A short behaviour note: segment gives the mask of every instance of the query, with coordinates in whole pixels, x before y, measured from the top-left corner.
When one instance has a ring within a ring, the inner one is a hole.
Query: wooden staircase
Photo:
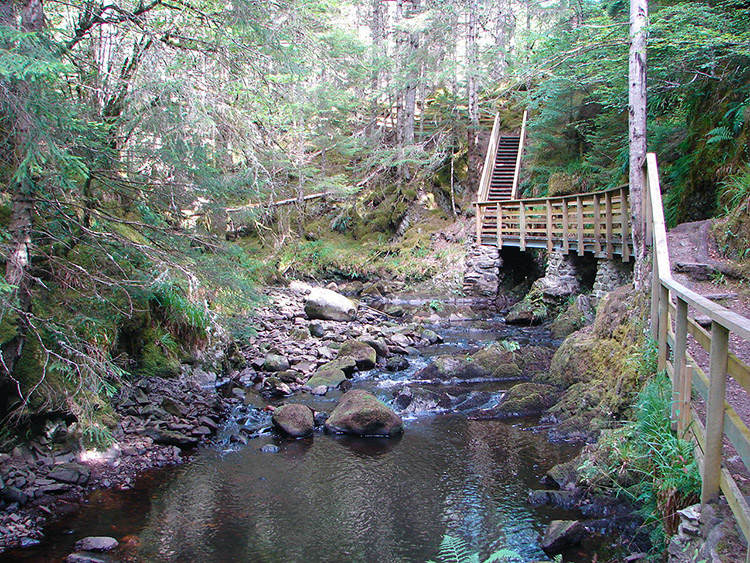
[[[477,244],[498,245],[498,207],[490,204],[499,204],[517,199],[518,184],[525,134],[527,115],[525,110],[519,135],[500,135],[499,115],[496,115],[488,147],[477,197]]]
[[[512,199],[514,180],[520,142],[520,136],[501,136],[499,139],[488,191],[486,201],[507,201]]]

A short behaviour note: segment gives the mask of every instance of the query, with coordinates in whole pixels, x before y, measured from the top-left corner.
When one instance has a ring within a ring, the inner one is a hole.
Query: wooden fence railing
[[[750,468],[750,431],[726,400],[726,382],[729,375],[746,390],[750,392],[750,368],[729,351],[729,335],[750,342],[750,320],[692,291],[672,278],[670,265],[656,157],[650,152],[644,168],[646,183],[644,198],[646,217],[646,242],[652,246],[653,262],[652,300],[651,305],[652,335],[658,342],[658,367],[671,375],[673,388],[672,415],[673,425],[680,436],[693,437],[696,443],[695,453],[699,463],[702,480],[701,504],[716,500],[721,490],[727,500],[745,538],[750,540],[750,508],[732,476],[723,465],[723,440],[725,436],[733,446],[746,467]],[[688,352],[688,336],[709,354],[708,375],[703,370]],[[700,417],[692,401],[693,390],[705,400],[705,423]],[[711,331],[704,330],[691,316],[691,310],[711,318]],[[750,563],[750,545],[746,557],[746,563]]]
[[[500,135],[499,132],[499,125],[500,115],[498,112],[495,116],[490,140],[488,146],[479,186],[478,191],[478,201],[484,201],[487,199],[491,182]]]
[[[628,188],[624,186],[600,192],[559,197],[476,203],[476,236],[479,244],[518,247],[522,250],[529,248],[561,248],[564,253],[577,252],[580,256],[589,251],[598,257],[612,258],[616,254],[622,256],[623,261],[628,261],[632,253],[632,239],[629,219]]]

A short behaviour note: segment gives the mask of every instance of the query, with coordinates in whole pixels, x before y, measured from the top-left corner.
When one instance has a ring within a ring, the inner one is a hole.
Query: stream
[[[311,439],[289,440],[267,431],[242,446],[227,439],[241,424],[259,424],[248,406],[230,419],[222,433],[226,438],[214,447],[199,450],[183,465],[142,474],[131,490],[99,490],[80,503],[62,504],[46,528],[41,545],[0,555],[0,561],[63,561],[80,537],[101,535],[116,537],[121,547],[98,558],[114,562],[388,562],[422,562],[436,558],[443,535],[461,536],[482,560],[499,548],[511,548],[529,562],[548,559],[539,546],[547,524],[554,519],[575,519],[575,513],[552,507],[533,507],[527,503],[528,490],[541,487],[540,479],[551,466],[572,459],[581,447],[549,443],[535,418],[469,421],[464,414],[432,413],[405,416],[405,433],[394,439],[366,439],[317,433]],[[553,345],[544,329],[508,327],[498,318],[433,326],[445,342],[423,349],[423,356],[409,357],[410,369],[393,373],[377,369],[355,376],[354,387],[368,389],[386,401],[436,354],[470,353],[495,340]],[[332,410],[341,393],[330,393],[322,398],[304,394],[289,399],[325,411]],[[500,393],[515,382],[463,383],[473,389]],[[566,556],[566,561],[591,561],[591,554],[577,552]]]

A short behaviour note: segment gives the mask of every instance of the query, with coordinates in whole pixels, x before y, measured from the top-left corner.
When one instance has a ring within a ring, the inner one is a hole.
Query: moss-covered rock
[[[352,434],[360,436],[393,436],[403,432],[403,422],[401,418],[379,399],[367,391],[361,390],[352,390],[343,395],[330,417],[326,420],[325,427],[327,432]]]
[[[156,332],[152,330],[147,330],[144,334],[144,343],[137,369],[136,370],[137,374],[146,377],[158,377],[167,378],[180,376],[180,363],[174,352],[170,350],[156,336]]]
[[[468,417],[472,419],[498,419],[539,415],[555,404],[560,395],[560,390],[556,387],[549,385],[530,382],[524,382],[511,387],[498,405],[491,408],[474,411]]]
[[[591,305],[587,306],[588,296],[581,295],[574,299],[569,300],[567,306],[561,311],[550,325],[550,330],[554,338],[559,339],[564,338],[586,326],[593,320]]]
[[[539,324],[547,320],[550,315],[550,306],[543,297],[541,292],[532,289],[524,298],[513,306],[505,317],[505,322],[509,324],[529,326]]]
[[[548,197],[553,197],[558,196],[569,195],[581,192],[581,186],[580,179],[574,175],[563,172],[554,172],[549,176],[547,193]]]
[[[338,358],[350,358],[354,360],[358,370],[369,370],[375,367],[377,359],[377,352],[370,344],[363,342],[354,340],[350,340],[343,343],[339,351]]]
[[[645,322],[642,317],[648,309],[646,295],[634,292],[630,287],[622,287],[608,294],[600,304],[595,323],[576,332],[566,339],[554,355],[548,372],[541,372],[533,379],[537,382],[558,386],[565,389],[561,398],[549,411],[550,421],[558,423],[550,436],[559,439],[592,439],[612,420],[623,416],[648,376],[654,369],[649,363],[652,356],[645,337]]]
[[[310,388],[315,388],[324,385],[331,388],[336,387],[342,383],[342,382],[348,380],[346,375],[341,369],[323,369],[321,366],[306,383]]]
[[[422,379],[442,381],[462,381],[486,379],[491,380],[509,380],[530,378],[541,372],[547,372],[554,351],[550,348],[530,346],[515,350],[511,347],[506,347],[501,343],[494,343],[468,356],[440,356],[436,358],[427,366],[418,372],[415,377]]]

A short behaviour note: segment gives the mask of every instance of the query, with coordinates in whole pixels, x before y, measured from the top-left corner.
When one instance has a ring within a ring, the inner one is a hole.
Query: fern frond
[[[465,541],[461,538],[448,535],[445,535],[441,543],[439,554],[444,563],[469,563],[468,559],[470,555],[468,551],[468,547]]]
[[[506,548],[502,548],[489,556],[483,563],[508,562],[510,561],[521,560],[521,555],[515,551]]]

